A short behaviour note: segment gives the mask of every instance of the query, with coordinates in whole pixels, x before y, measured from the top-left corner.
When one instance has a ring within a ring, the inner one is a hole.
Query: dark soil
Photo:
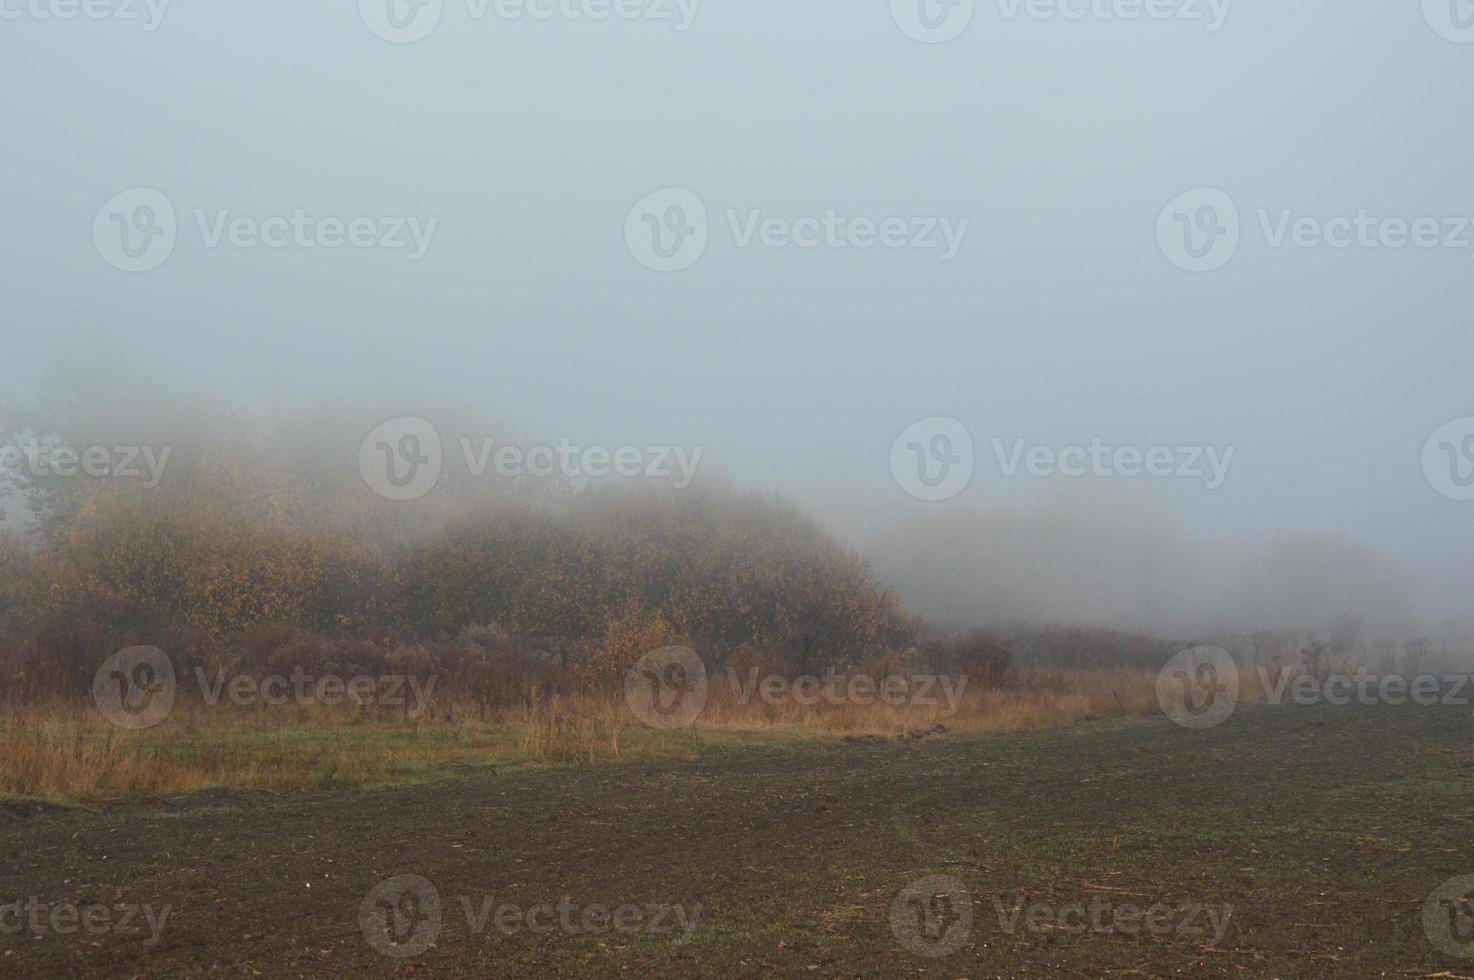
[[[428,786],[290,797],[213,795],[87,810],[0,807],[0,904],[40,902],[41,929],[0,912],[0,976],[135,976],[865,976],[1010,977],[1216,975],[1242,977],[1474,975],[1474,962],[1448,958],[1425,935],[1421,913],[1428,894],[1449,878],[1474,873],[1474,774],[1467,707],[1242,707],[1224,726],[1196,733],[1162,721],[1104,721],[985,739],[945,733],[924,739],[705,752],[697,761],[484,773]],[[399,934],[360,925],[361,904],[379,882],[411,874],[431,882],[442,907],[433,945],[409,957],[386,956],[369,941],[414,940],[428,909],[406,904]],[[912,906],[936,913],[920,940],[960,939],[952,955],[933,958],[909,950],[893,928],[892,902],[906,885],[933,873],[959,883],[972,912],[926,893]],[[171,909],[155,944],[140,913],[137,933],[58,933],[45,916],[63,904]],[[1066,929],[1048,910],[1093,903],[1109,917],[1122,908],[1171,907],[1179,927],[1151,934]],[[494,913],[475,929],[481,908],[563,906],[548,932],[498,930]],[[592,907],[640,906],[641,925],[623,931],[579,918]],[[1227,928],[1216,940],[1205,917],[1183,924],[1191,908],[1232,906]],[[1046,908],[1034,927],[1005,921],[1017,906]],[[651,916],[679,905],[695,927],[685,942],[673,913]]]

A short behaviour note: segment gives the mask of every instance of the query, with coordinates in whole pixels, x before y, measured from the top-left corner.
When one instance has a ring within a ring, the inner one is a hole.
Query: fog
[[[1415,4],[1353,9],[1327,1],[1199,5],[1222,23],[1018,16],[982,3],[964,34],[940,45],[910,39],[882,2],[718,0],[668,8],[681,21],[474,18],[465,4],[447,3],[436,30],[414,44],[383,41],[353,7],[266,0],[246,6],[168,3],[155,24],[18,15],[0,22],[4,101],[1,395],[27,403],[70,381],[69,405],[94,407],[94,438],[187,440],[175,393],[214,400],[254,438],[284,439],[338,405],[340,421],[285,451],[353,460],[374,425],[411,415],[436,423],[451,457],[462,435],[598,445],[701,448],[700,476],[782,493],[867,552],[912,610],[948,624],[1026,619],[1195,635],[1225,629],[1319,628],[1347,614],[1396,639],[1472,613],[1474,506],[1461,491],[1474,464],[1474,425],[1433,434],[1472,414],[1474,246],[1442,245],[1474,211],[1468,168],[1474,134],[1452,108],[1474,78],[1474,50],[1441,38]],[[1160,245],[1158,221],[1180,193],[1221,188],[1241,212],[1237,253],[1214,270],[1189,272]],[[688,267],[666,272],[627,240],[631,219],[665,217],[663,188],[689,189],[708,213],[706,250]],[[142,272],[98,242],[95,224],[137,218],[135,187],[159,191],[177,213],[173,252]],[[1293,220],[1359,215],[1438,222],[1440,246],[1295,244]],[[374,219],[373,245],[329,248],[286,232],[298,210],[315,219]],[[955,457],[970,474],[946,499],[920,500],[908,469]],[[829,236],[837,219],[905,220],[905,244],[861,246],[862,228]],[[265,239],[274,216],[286,244],[269,248],[230,223],[245,215]],[[973,446],[934,442],[937,416],[957,422]],[[1158,447],[1172,454],[1154,476],[1141,460]]]
[[[1432,626],[1417,621],[1408,574],[1381,553],[1346,538],[1294,536],[1265,541],[1192,538],[1172,510],[1137,496],[1046,494],[1018,508],[1000,507],[947,515],[918,513],[877,535],[872,548],[881,576],[902,588],[908,607],[942,625],[999,624],[1014,621],[1104,626],[1173,638],[1278,630],[1328,629],[1346,616],[1359,622],[1366,641],[1391,644]]]

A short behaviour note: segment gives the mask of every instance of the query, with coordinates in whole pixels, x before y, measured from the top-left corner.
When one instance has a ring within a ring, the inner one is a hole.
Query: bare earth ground
[[[1426,938],[1420,917],[1425,897],[1444,880],[1474,872],[1474,772],[1467,707],[1242,707],[1226,724],[1198,733],[1158,720],[1094,722],[1012,735],[711,751],[694,761],[479,773],[455,782],[328,795],[203,797],[85,810],[0,808],[0,902],[169,905],[172,913],[152,948],[137,935],[0,932],[0,976],[751,976],[989,977],[1222,975],[1243,977],[1474,975],[1474,962],[1449,959]],[[1229,927],[1216,947],[1210,933],[1148,935],[1002,926],[998,906],[1088,904],[1097,898],[1114,905],[1232,905]],[[461,900],[471,907],[550,904],[702,906],[689,942],[644,932],[472,929]],[[424,876],[441,897],[442,923],[433,946],[413,958],[391,958],[372,948],[359,924],[360,904],[378,882],[403,873]],[[893,934],[891,902],[905,885],[929,873],[955,877],[971,898],[972,928],[959,933],[957,909],[939,920],[962,947],[947,958],[918,957]]]

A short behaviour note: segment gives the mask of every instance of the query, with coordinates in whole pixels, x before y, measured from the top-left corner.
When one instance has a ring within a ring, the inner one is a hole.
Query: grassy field
[[[890,737],[943,725],[955,733],[989,733],[1071,722],[1081,718],[1148,714],[1158,711],[1153,672],[1123,669],[1030,673],[1006,688],[963,687],[958,703],[883,705],[741,701],[722,683],[715,684],[695,731],[653,729],[641,724],[620,692],[562,697],[485,713],[468,702],[442,698],[415,717],[396,710],[368,711],[318,705],[245,706],[182,700],[159,726],[131,731],[112,725],[91,704],[57,701],[0,710],[0,798],[66,804],[106,802],[217,790],[309,791],[425,782],[455,777],[477,768],[693,758],[706,749],[779,743],[805,744],[857,735]]]
[[[856,735],[797,744],[704,748],[689,758],[550,768],[482,766],[430,784],[312,793],[207,793],[171,800],[64,809],[17,802],[0,809],[0,929],[6,902],[37,902],[40,926],[0,933],[0,975],[446,976],[627,975],[1042,977],[1049,976],[1474,976],[1474,965],[1440,952],[1423,928],[1425,900],[1444,881],[1474,872],[1474,777],[1467,707],[1243,706],[1221,727],[1191,732],[1160,719],[1115,718],[995,735],[944,734],[915,740]],[[138,908],[138,932],[61,933],[46,915],[60,905]]]

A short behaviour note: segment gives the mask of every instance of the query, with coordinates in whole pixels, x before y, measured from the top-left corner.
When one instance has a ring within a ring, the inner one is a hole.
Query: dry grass
[[[166,795],[216,788],[275,790],[385,781],[412,775],[417,768],[447,760],[465,751],[492,748],[490,740],[478,740],[473,732],[440,731],[425,724],[370,722],[327,709],[281,709],[281,715],[227,711],[203,706],[178,706],[167,722],[157,728],[132,733],[115,727],[97,713],[77,705],[55,702],[0,714],[0,794],[72,802]]]
[[[756,696],[744,704],[723,677],[714,680],[701,724],[707,728],[744,730],[754,728],[796,729],[815,733],[893,736],[942,724],[951,732],[988,733],[1072,722],[1089,716],[1102,717],[1149,714],[1156,711],[1155,672],[1131,669],[1030,672],[1011,685],[995,688],[965,687],[954,711],[938,689],[929,695],[934,704],[826,703],[806,706],[791,698],[769,705]]]
[[[1133,669],[1033,672],[1000,689],[966,688],[954,712],[939,695],[933,705],[799,703],[791,698],[772,705],[756,697],[744,704],[722,677],[713,678],[705,711],[696,727],[669,732],[644,727],[633,717],[619,692],[560,696],[498,711],[483,720],[470,704],[435,705],[434,718],[320,706],[241,707],[180,701],[165,724],[142,731],[119,730],[86,706],[58,701],[0,710],[0,796],[76,802],[164,796],[210,789],[291,790],[431,779],[490,765],[575,764],[634,759],[692,757],[705,746],[811,741],[850,735],[893,737],[943,724],[950,733],[982,734],[1067,723],[1090,717],[1142,716],[1156,713],[1155,672]],[[1245,672],[1244,698],[1257,701],[1257,680]]]

